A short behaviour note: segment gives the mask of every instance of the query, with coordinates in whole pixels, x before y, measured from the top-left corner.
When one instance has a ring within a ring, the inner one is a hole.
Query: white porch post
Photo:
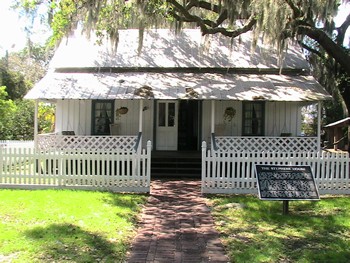
[[[214,133],[215,131],[215,100],[212,100],[211,103],[211,133]]]
[[[143,101],[144,100],[140,99],[139,106],[139,132],[142,132],[143,114]]]
[[[37,100],[35,100],[35,104],[34,121],[34,146],[36,150],[38,147],[38,105],[39,101]]]
[[[211,132],[210,136],[211,148],[213,149],[217,148],[215,146],[215,139],[213,135],[215,132],[215,100],[212,100],[211,103]]]
[[[317,131],[317,151],[320,152],[321,150],[321,118],[322,104],[320,100],[318,103],[317,109],[318,107],[318,114]]]

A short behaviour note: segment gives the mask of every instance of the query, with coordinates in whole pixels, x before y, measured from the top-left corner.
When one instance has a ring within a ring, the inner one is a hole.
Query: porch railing
[[[215,136],[215,134],[212,134],[212,145],[215,145],[217,151],[230,152],[291,152],[312,152],[317,151],[318,147],[318,142],[317,137],[252,137],[246,136],[242,137],[230,136]]]
[[[38,149],[42,150],[55,149],[74,149],[97,150],[134,150],[137,143],[138,137],[137,135],[113,136],[91,136],[69,135],[55,135],[50,134],[46,135],[38,135]]]
[[[257,193],[256,179],[254,169],[255,164],[305,165],[310,165],[314,174],[316,182],[318,186],[320,194],[350,194],[349,153],[313,152],[218,152],[207,149],[206,141],[202,143],[202,193],[221,193],[240,194]]]
[[[43,150],[36,150],[33,148],[0,148],[0,187],[5,188],[25,188],[29,189],[50,188],[97,189],[119,192],[150,192],[151,141],[147,142],[147,148],[135,153],[134,149],[129,150],[97,149],[93,150],[81,149],[72,149],[66,148],[62,150],[55,149]]]

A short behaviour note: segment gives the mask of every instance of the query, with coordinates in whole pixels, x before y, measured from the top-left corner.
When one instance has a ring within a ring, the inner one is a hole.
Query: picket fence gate
[[[238,152],[216,151],[208,150],[206,142],[202,142],[202,193],[245,194],[257,194],[257,184],[255,172],[255,164],[288,165],[310,165],[314,175],[320,194],[350,194],[349,157],[349,153],[313,152]]]
[[[133,150],[105,150],[97,149],[93,150],[89,149],[37,150],[30,148],[4,147],[0,148],[0,188],[23,188],[27,189],[50,188],[67,188],[76,189],[105,190],[117,192],[150,192],[151,142],[147,142],[147,149],[137,152]]]

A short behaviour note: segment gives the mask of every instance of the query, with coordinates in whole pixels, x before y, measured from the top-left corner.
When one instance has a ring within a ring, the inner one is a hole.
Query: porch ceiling
[[[144,72],[110,73],[62,73],[54,72],[46,75],[26,96],[26,99],[124,99],[189,99],[212,100],[239,100],[298,101],[318,101],[332,98],[319,83],[312,76],[293,75],[293,76],[269,74],[264,75],[254,74],[230,74],[208,73],[166,73]]]

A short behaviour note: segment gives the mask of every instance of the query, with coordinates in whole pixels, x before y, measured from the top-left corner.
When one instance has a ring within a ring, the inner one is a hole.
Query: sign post
[[[289,210],[289,201],[287,200],[283,200],[283,215],[284,215],[288,214]]]
[[[320,200],[319,195],[312,171],[310,166],[275,165],[263,165],[257,164],[255,167],[256,176],[258,184],[259,198],[262,200],[278,200],[283,201],[283,214],[288,214],[289,205],[289,201],[294,200]]]

